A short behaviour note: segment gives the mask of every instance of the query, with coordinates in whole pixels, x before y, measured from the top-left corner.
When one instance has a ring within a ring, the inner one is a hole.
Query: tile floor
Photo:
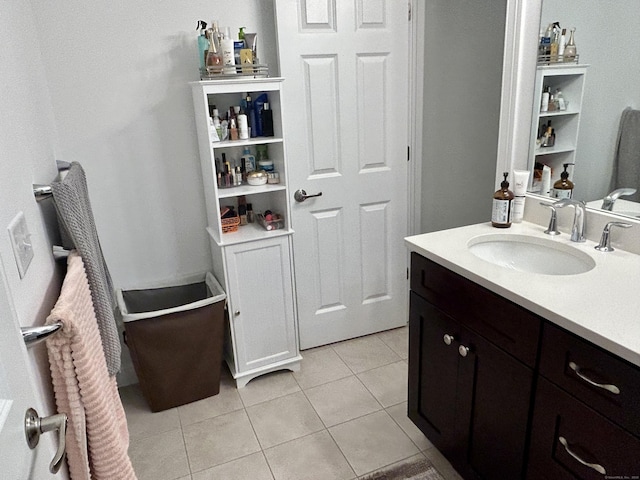
[[[446,480],[461,480],[460,476],[411,422],[407,417],[407,351],[408,329],[405,327],[302,352],[302,365],[299,372],[277,372],[254,379],[244,389],[237,389],[227,369],[223,369],[220,393],[213,397],[162,412],[151,413],[136,384],[120,390],[127,417],[130,435],[130,456],[139,480],[297,480],[306,479],[329,480],[350,480],[415,456],[427,456]]]

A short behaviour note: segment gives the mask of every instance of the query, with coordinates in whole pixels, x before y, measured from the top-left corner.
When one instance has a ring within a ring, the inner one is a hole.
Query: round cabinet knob
[[[234,314],[235,316],[239,316],[240,315],[240,311],[236,311]]]
[[[455,341],[455,337],[452,335],[446,334],[443,336],[443,340],[446,345],[450,345]]]
[[[458,349],[460,356],[465,357],[466,357],[469,351],[469,347],[463,346],[465,345],[460,345]]]

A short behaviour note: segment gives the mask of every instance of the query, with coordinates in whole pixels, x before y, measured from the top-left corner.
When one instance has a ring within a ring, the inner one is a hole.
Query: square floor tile
[[[243,404],[237,389],[235,383],[230,374],[227,373],[222,376],[220,384],[220,390],[218,394],[204,399],[181,406],[177,408],[181,423],[183,426],[198,422],[237,410],[243,409]]]
[[[324,425],[303,393],[299,392],[293,394],[268,401],[247,408],[247,412],[257,436],[263,449],[267,448],[322,430]]]
[[[306,390],[305,393],[324,424],[328,427],[380,410],[381,406],[366,388],[362,384],[356,376],[351,376]]]
[[[352,371],[357,374],[367,370],[399,361],[401,358],[383,342],[373,334],[369,336],[350,340],[336,344],[333,347],[336,352]]]
[[[315,349],[304,352],[303,358],[301,365],[300,371],[292,373],[302,390],[343,378],[352,375],[351,371],[332,348],[325,348],[321,349]]]
[[[200,472],[192,474],[192,480],[273,480],[273,476],[262,452],[258,452]]]
[[[291,394],[301,390],[290,371],[279,371],[260,376],[251,380],[245,387],[238,389],[240,395],[245,407],[247,407],[279,397]]]
[[[329,431],[357,475],[362,475],[420,453],[415,445],[386,412],[381,411],[329,428]]]
[[[332,438],[327,431],[321,431],[266,450],[265,455],[274,474],[275,480],[298,480],[302,479],[309,480],[347,480],[355,478],[355,474]]]
[[[134,440],[180,428],[180,419],[176,408],[166,410],[158,412],[151,412],[150,408],[143,396],[139,384],[135,384],[118,389],[125,412],[130,438]]]
[[[182,427],[190,466],[193,473],[260,451],[260,447],[246,413],[243,409]]]
[[[407,401],[408,389],[408,365],[403,361],[394,363],[366,371],[358,374],[358,377],[367,388],[384,407],[388,407],[400,403]]]
[[[181,428],[170,431],[138,439],[130,444],[129,455],[138,480],[173,480],[182,476],[188,476],[190,472]]]
[[[386,411],[390,415],[421,451],[431,448],[433,448],[433,445],[414,423],[409,418],[407,412],[407,403],[403,401],[403,403],[387,408]]]
[[[378,333],[377,336],[398,355],[403,359],[408,359],[408,348],[409,328],[406,326]]]

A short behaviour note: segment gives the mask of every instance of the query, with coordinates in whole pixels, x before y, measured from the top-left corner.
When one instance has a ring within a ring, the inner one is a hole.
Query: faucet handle
[[[540,205],[551,209],[551,215],[548,228],[543,233],[554,236],[556,235],[560,235],[561,232],[557,230],[557,218],[556,209],[553,204],[548,204],[544,202],[540,202]]]
[[[611,245],[610,231],[612,227],[617,226],[615,227],[629,228],[633,225],[623,222],[613,221],[607,223],[604,228],[601,236],[600,243],[596,246],[594,248],[599,251],[604,252],[610,252],[615,250]]]

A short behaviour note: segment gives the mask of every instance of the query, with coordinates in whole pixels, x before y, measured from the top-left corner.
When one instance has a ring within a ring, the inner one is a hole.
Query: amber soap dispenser
[[[555,182],[553,188],[553,197],[560,199],[567,198],[571,198],[574,185],[568,178],[569,174],[567,171],[568,166],[574,164],[570,163],[563,164],[564,170],[561,174],[561,179]]]
[[[491,223],[493,227],[500,228],[509,228],[511,225],[512,210],[513,206],[514,193],[508,189],[509,183],[507,180],[508,172],[503,172],[504,179],[501,183],[501,188],[494,193],[493,198],[493,206]]]

